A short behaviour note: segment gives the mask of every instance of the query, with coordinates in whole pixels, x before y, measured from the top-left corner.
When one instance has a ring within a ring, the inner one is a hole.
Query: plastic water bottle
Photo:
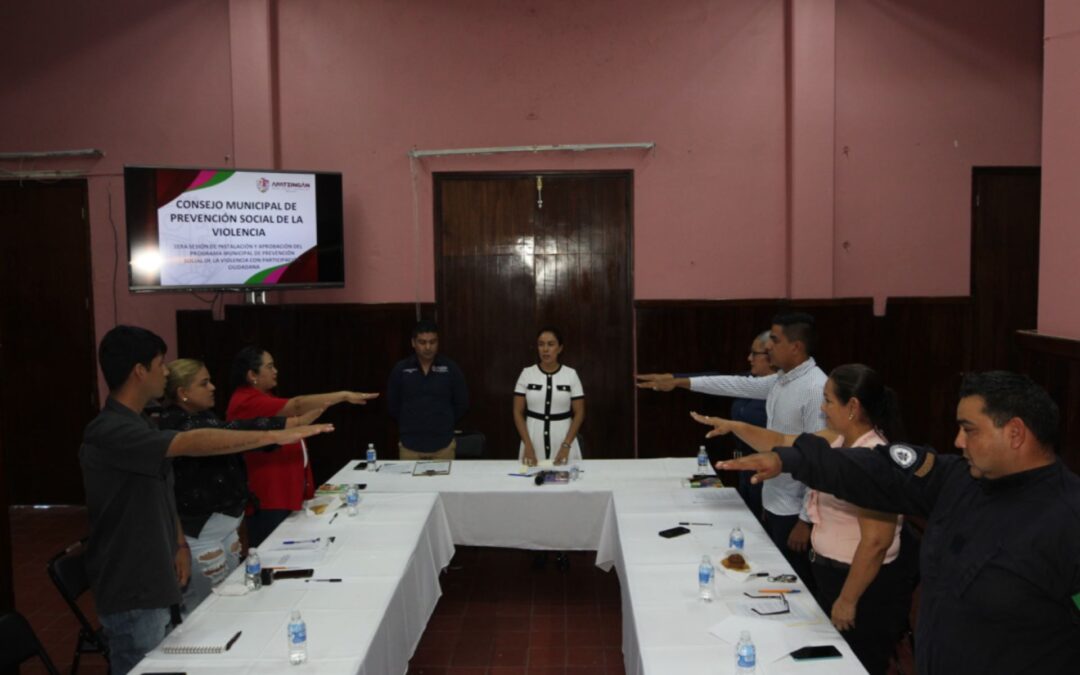
[[[359,494],[355,485],[350,485],[346,492],[346,499],[347,515],[351,517],[356,516],[358,512]]]
[[[699,586],[699,596],[702,601],[707,602],[711,602],[713,598],[713,587],[714,567],[709,556],[704,555],[699,566],[698,576]]]
[[[579,464],[575,462],[576,463],[571,464],[569,471],[570,475],[570,481],[577,481],[580,477],[581,472]]]
[[[367,468],[368,471],[374,471],[377,467],[377,455],[374,443],[368,443],[366,454]]]
[[[751,639],[750,631],[742,631],[736,649],[736,655],[735,672],[741,675],[753,675],[756,671],[756,649],[754,644]]]
[[[248,555],[245,561],[245,574],[244,578],[246,587],[251,591],[259,590],[262,586],[261,571],[261,562],[257,553],[256,549],[253,547],[249,549]]]
[[[699,451],[697,455],[697,467],[699,475],[707,475],[712,473],[709,469],[709,457],[704,445],[699,446]]]
[[[287,635],[289,651],[289,660],[292,665],[297,665],[305,663],[307,659],[307,646],[306,625],[302,618],[299,610],[292,610],[288,626]]]
[[[740,527],[736,525],[731,531],[729,537],[729,548],[735,550],[741,551],[744,549],[745,541],[744,535]]]

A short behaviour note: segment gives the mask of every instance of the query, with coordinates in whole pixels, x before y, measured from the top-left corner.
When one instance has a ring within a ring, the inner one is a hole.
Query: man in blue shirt
[[[456,446],[454,439],[454,425],[465,413],[468,407],[468,393],[465,379],[459,367],[451,359],[438,354],[438,328],[434,322],[425,320],[417,323],[413,331],[411,343],[415,354],[397,363],[391,372],[387,387],[387,401],[389,413],[399,422],[399,455],[401,459],[453,459]]]

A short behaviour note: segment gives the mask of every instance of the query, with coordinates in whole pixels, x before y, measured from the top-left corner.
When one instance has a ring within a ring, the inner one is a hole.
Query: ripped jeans
[[[191,579],[183,594],[183,616],[190,614],[210,593],[212,588],[222,582],[239,564],[240,552],[240,543],[237,530],[242,520],[242,516],[230,516],[215,512],[208,520],[197,537],[185,537],[191,549],[192,562],[191,567]]]

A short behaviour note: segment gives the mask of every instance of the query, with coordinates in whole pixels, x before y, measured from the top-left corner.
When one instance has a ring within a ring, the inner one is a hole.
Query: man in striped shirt
[[[713,376],[675,377],[671,374],[647,374],[638,376],[638,388],[670,392],[677,387],[712,395],[766,400],[767,428],[785,434],[813,433],[825,428],[825,418],[821,411],[826,375],[817,365],[813,357],[817,341],[815,321],[810,314],[793,312],[779,314],[773,318],[767,349],[771,364],[779,370],[776,374],[763,377],[725,375]],[[812,578],[806,554],[810,537],[810,526],[804,504],[806,487],[788,474],[783,474],[763,486],[763,503],[766,529],[773,541],[805,582],[810,583]]]

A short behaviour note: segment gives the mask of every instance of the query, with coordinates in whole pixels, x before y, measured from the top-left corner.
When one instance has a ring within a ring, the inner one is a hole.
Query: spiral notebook
[[[185,633],[181,628],[170,634],[160,649],[167,654],[220,654],[229,650],[242,634],[239,630],[234,634],[198,630]]]

